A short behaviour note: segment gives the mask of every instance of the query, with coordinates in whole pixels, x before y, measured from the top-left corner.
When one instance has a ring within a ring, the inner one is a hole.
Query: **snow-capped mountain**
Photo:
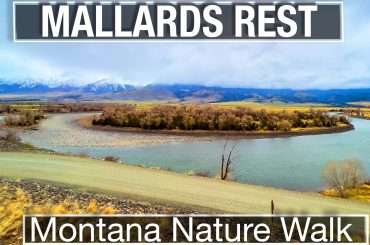
[[[84,92],[100,94],[111,93],[117,93],[122,92],[133,89],[134,88],[133,86],[118,82],[112,81],[106,79],[102,79],[93,83],[88,84],[82,87]]]
[[[19,93],[38,93],[47,92],[51,89],[48,85],[30,80],[27,80],[23,81],[0,81],[0,93],[18,94]]]
[[[62,92],[71,92],[75,93],[79,92],[88,93],[99,94],[114,93],[118,93],[134,89],[133,86],[104,79],[84,85],[76,85],[72,82],[66,83],[52,83],[49,86],[47,83],[30,80],[20,81],[0,81],[0,93],[27,94],[39,93]]]
[[[335,105],[344,105],[350,102],[366,101],[370,101],[370,88],[352,89],[341,89],[321,90],[317,89],[305,90],[281,89],[234,88],[214,87],[200,85],[162,84],[154,84],[141,87],[137,87],[113,80],[104,79],[83,85],[74,85],[79,83],[71,81],[67,83],[47,83],[30,80],[24,81],[8,81],[0,80],[0,102],[7,100],[11,100],[20,101],[24,100],[47,101],[80,101],[103,100],[136,100],[193,101],[204,102],[249,100],[267,102],[275,101],[301,103],[323,103]]]

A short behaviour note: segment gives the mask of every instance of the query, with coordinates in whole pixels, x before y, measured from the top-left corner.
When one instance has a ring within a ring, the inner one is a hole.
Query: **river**
[[[23,141],[41,147],[65,153],[84,154],[99,158],[107,156],[116,156],[126,163],[151,167],[159,167],[163,169],[180,172],[206,172],[215,177],[219,171],[221,155],[225,140],[218,138],[200,138],[176,136],[154,135],[149,135],[130,133],[121,133],[83,129],[73,122],[84,114],[56,114],[43,121],[40,126],[40,130],[34,131],[26,131],[20,135]],[[252,139],[238,140],[232,167],[232,177],[237,181],[267,186],[306,191],[316,191],[323,187],[321,171],[326,162],[333,160],[356,159],[361,160],[366,170],[370,172],[370,122],[362,119],[351,119],[356,130],[335,134],[301,136],[282,138]],[[229,141],[229,145],[234,143]]]

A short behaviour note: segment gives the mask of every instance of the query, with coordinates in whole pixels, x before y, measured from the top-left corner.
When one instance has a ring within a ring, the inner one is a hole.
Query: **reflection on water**
[[[120,157],[124,161],[129,163],[162,168],[180,172],[195,171],[209,172],[213,176],[218,175],[220,158],[224,143],[223,139],[201,139],[189,137],[119,133],[82,129],[72,122],[82,114],[65,114],[53,116],[42,123],[39,131],[26,132],[22,137],[24,141],[38,146],[66,153],[84,153],[96,157],[103,157],[109,155]],[[339,160],[353,158],[362,160],[367,170],[370,171],[370,121],[353,119],[356,129],[345,133],[268,139],[240,140],[238,144],[234,160],[232,176],[238,181],[270,186],[302,190],[316,190],[322,186],[321,177],[322,166],[329,160]]]

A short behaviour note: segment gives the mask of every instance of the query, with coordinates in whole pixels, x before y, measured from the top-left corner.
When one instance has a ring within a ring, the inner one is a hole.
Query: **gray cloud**
[[[345,41],[341,43],[247,43],[243,44],[221,43],[124,43],[46,44],[16,44],[9,41],[7,32],[0,32],[0,77],[8,79],[20,79],[29,78],[46,81],[71,81],[83,83],[106,78],[138,84],[159,83],[196,83],[213,85],[253,87],[326,88],[357,87],[370,87],[370,49],[368,44],[370,37],[370,16],[368,12],[370,2],[366,0],[345,1]],[[9,30],[4,26],[7,21],[1,18],[0,30]],[[0,9],[3,14],[6,9],[6,1],[1,1]]]

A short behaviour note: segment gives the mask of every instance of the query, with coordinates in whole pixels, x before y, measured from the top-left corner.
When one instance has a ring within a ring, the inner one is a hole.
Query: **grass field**
[[[321,110],[326,111],[334,109],[341,109],[339,108],[330,106],[330,105],[314,103],[293,103],[275,102],[265,103],[261,102],[245,101],[233,101],[229,102],[225,102],[209,103],[209,105],[219,106],[223,108],[228,108],[233,109],[231,108],[241,107],[250,108],[255,110],[259,110],[264,109],[267,111],[275,111],[275,112],[284,110],[289,112],[298,111],[308,111],[312,109],[317,110]],[[179,103],[173,102],[160,102],[156,101],[142,102],[126,101],[121,103],[136,104],[140,108],[144,108],[144,109],[159,105],[167,104],[172,105],[179,105]],[[186,103],[191,105],[191,102]]]
[[[350,116],[355,117],[366,119],[370,119],[370,107],[368,106],[360,108],[347,108],[344,110],[346,114]]]
[[[276,101],[278,102],[270,102],[262,103],[264,102],[242,101],[233,101],[231,102],[224,102],[210,103],[211,105],[215,105],[226,108],[245,107],[255,109],[257,110],[264,109],[268,111],[280,111],[284,110],[289,111],[307,111],[311,109],[322,110],[337,109],[326,104],[310,103],[287,103]],[[102,100],[100,101],[87,101],[84,103],[96,104],[111,105],[130,104],[135,105],[139,108],[146,109],[159,105],[178,105],[182,103],[174,101],[160,101],[156,100],[146,101],[122,100],[108,100],[106,101]],[[17,110],[39,110],[45,104],[40,104],[36,102],[31,103],[23,102],[25,103],[13,104],[9,104],[10,108]],[[196,102],[187,102],[184,104],[191,104]]]
[[[212,210],[227,213],[269,213],[271,200],[274,200],[277,212],[282,213],[361,213],[370,214],[370,205],[360,202],[324,197],[314,193],[304,193],[242,184],[195,176],[188,176],[170,172],[143,168],[83,158],[70,157],[51,154],[23,153],[0,153],[0,176],[13,178],[32,179],[75,187],[79,189],[102,192],[130,198],[189,207],[197,207],[205,211]]]
[[[255,109],[257,110],[264,109],[268,111],[283,111],[281,110],[290,111],[307,111],[312,109],[319,110],[324,110],[326,111],[331,109],[335,109],[335,108],[325,104],[305,103],[291,103],[277,102],[265,103],[249,101],[237,101],[235,102],[225,102],[215,103],[213,104],[228,108],[239,107],[245,107]]]
[[[335,108],[325,104],[309,103],[295,103],[273,102],[267,103],[248,101],[232,101],[230,102],[223,102],[209,103],[210,105],[214,105],[226,108],[245,107],[258,110],[263,109],[270,111],[280,111],[284,110],[289,111],[307,111],[311,109],[324,110],[334,109]],[[134,104],[143,109],[152,107],[158,105],[168,104],[169,105],[178,105],[182,103],[167,101],[168,102],[158,101],[147,101],[143,102],[135,101],[127,101],[120,101],[116,104]],[[188,102],[184,104],[192,104],[192,102]]]

